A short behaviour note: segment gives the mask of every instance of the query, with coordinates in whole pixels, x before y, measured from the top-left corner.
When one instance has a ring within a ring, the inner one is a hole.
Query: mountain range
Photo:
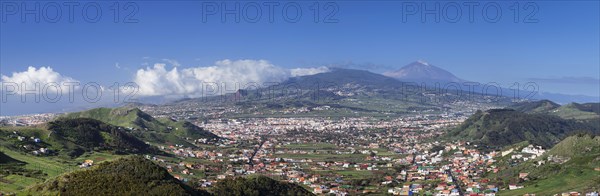
[[[449,71],[445,70],[438,66],[420,60],[408,64],[404,66],[400,66],[395,70],[385,72],[382,74],[375,73],[364,70],[335,68],[329,68],[329,72],[312,75],[307,75],[295,77],[291,77],[277,85],[271,86],[263,86],[262,89],[277,89],[289,84],[300,82],[307,84],[312,81],[311,88],[315,88],[315,81],[320,81],[320,87],[327,87],[324,85],[337,85],[336,88],[343,88],[349,85],[361,85],[367,88],[374,88],[387,95],[384,99],[391,99],[406,98],[406,96],[401,94],[398,89],[387,92],[389,87],[408,86],[417,86],[403,91],[415,91],[411,89],[425,89],[431,93],[443,94],[450,92],[455,92],[457,87],[465,94],[485,94],[497,96],[496,88],[484,88],[483,85],[490,81],[479,81],[484,82],[474,87],[464,85],[467,81],[470,85],[478,83],[467,79],[460,78]],[[14,104],[4,104],[0,115],[14,115],[32,113],[45,113],[70,112],[99,107],[115,107],[122,106],[129,103],[122,103],[116,104],[112,102],[91,104],[87,103],[65,103],[61,102],[52,104],[15,102]],[[527,92],[523,92],[516,99],[520,100],[524,98],[535,100],[549,99],[560,104],[565,104],[573,102],[600,102],[600,97],[596,96],[576,95],[569,95],[557,93],[542,92],[541,91],[527,95]],[[178,102],[182,95],[174,96],[165,96],[158,95],[152,96],[135,97],[137,101],[147,104],[169,104],[174,102]],[[509,89],[501,86],[501,95],[507,98],[515,99],[513,89]],[[434,105],[438,103],[417,104],[417,106],[429,111],[428,105]],[[292,97],[288,94],[294,89],[279,89],[280,93],[286,90],[286,97]],[[324,89],[319,89],[324,95],[333,93]],[[414,96],[417,100],[424,100],[424,97]],[[243,91],[250,91],[253,89],[240,89]],[[184,100],[199,98],[197,97],[191,97]],[[440,84],[440,87],[436,87],[435,84]],[[295,88],[292,86],[286,86],[290,88]],[[426,84],[426,88],[421,86]],[[305,96],[311,94],[302,94]],[[433,92],[437,90],[441,92]]]
[[[425,110],[440,110],[440,106],[445,104],[468,99],[467,102],[497,102],[497,105],[510,106],[512,101],[555,99],[560,103],[570,99],[580,102],[598,102],[598,97],[564,95],[559,94],[536,92],[526,96],[524,91],[517,98],[512,94],[514,90],[499,86],[499,88],[486,86],[475,82],[460,78],[448,71],[424,61],[419,60],[401,67],[397,70],[378,74],[363,70],[336,68],[332,68],[327,72],[290,78],[278,84],[257,89],[242,89],[234,95],[229,93],[228,97],[235,97],[236,101],[241,100],[241,104],[259,104],[266,99],[275,105],[299,105],[318,105],[314,100],[325,101],[344,106],[344,100],[351,99],[360,99],[364,102],[376,102],[371,100],[387,100],[391,103],[402,100],[398,105],[410,105],[411,109],[418,108]],[[223,96],[215,96],[211,98],[200,98],[184,99],[176,102],[195,101],[199,100],[206,101],[222,101]],[[370,108],[361,108],[367,110],[379,107],[375,106]],[[431,96],[439,96],[432,100]],[[361,104],[366,107],[371,104]],[[394,112],[406,112],[400,110]]]

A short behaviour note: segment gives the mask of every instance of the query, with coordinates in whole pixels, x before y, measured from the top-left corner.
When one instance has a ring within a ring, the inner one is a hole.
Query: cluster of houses
[[[8,136],[9,139],[14,138],[18,141],[20,148],[21,148],[25,151],[34,155],[44,155],[51,154],[52,150],[49,149],[42,146],[46,146],[44,145],[39,145],[43,142],[40,138],[34,137],[29,137],[21,136],[18,132],[14,131],[9,135]]]

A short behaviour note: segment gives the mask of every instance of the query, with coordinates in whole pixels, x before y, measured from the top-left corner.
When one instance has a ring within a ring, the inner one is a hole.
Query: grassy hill
[[[315,195],[298,185],[284,182],[277,181],[267,177],[263,176],[251,176],[246,178],[238,177],[240,178],[229,178],[219,181],[210,191],[215,195],[299,195]]]
[[[486,111],[478,111],[449,133],[449,137],[461,138],[484,145],[500,147],[524,141],[547,148],[551,147],[566,137],[575,133],[584,132],[595,134],[600,134],[598,128],[586,123],[571,120],[563,119],[557,116],[542,114],[528,114],[510,109],[494,109]]]
[[[553,102],[549,100],[539,100],[541,101],[526,102],[518,103],[508,107],[510,108],[520,112],[527,113],[537,113],[546,114],[550,112],[555,109],[559,108],[562,105]]]
[[[190,188],[173,177],[163,168],[140,156],[131,156],[108,162],[104,162],[87,170],[82,170],[69,173],[59,176],[56,178],[34,186],[26,192],[36,195],[88,195],[92,193],[95,195],[136,195],[142,193],[146,195],[203,195],[208,193]]]
[[[25,153],[16,151],[0,146],[0,150],[3,155],[0,160],[9,160],[2,163],[0,163],[0,194],[17,193],[29,186],[42,182],[46,179],[60,174],[71,169],[75,169],[74,162],[72,167],[67,163],[57,157],[49,157],[35,156],[30,153]]]
[[[526,113],[535,114],[546,114],[558,116],[565,119],[586,120],[592,119],[596,120],[600,119],[600,103],[572,103],[564,105],[560,105],[551,101],[547,100],[539,100],[541,101],[526,102],[518,103],[508,107],[509,109],[513,109],[517,111]]]
[[[198,127],[187,121],[175,121],[163,118],[157,119],[138,109],[139,108],[124,107],[119,108],[98,108],[85,111],[66,114],[63,118],[91,118],[110,124],[123,127],[128,128],[133,135],[142,139],[143,140],[155,143],[163,143],[180,144],[190,146],[188,140],[204,139],[213,140],[219,138],[214,134],[199,127]]]
[[[600,120],[600,103],[586,103],[582,104],[576,103],[570,103],[572,104],[567,104],[555,109],[550,112],[550,114],[556,115],[566,119],[587,120],[591,119],[596,121]]]
[[[550,195],[565,192],[575,191],[582,192],[600,191],[600,171],[596,170],[600,167],[600,136],[594,136],[579,134],[565,138],[546,153],[536,159],[525,162],[515,167],[510,167],[503,169],[495,176],[503,179],[507,181],[518,179],[518,174],[522,172],[529,173],[528,180],[523,182],[524,188],[510,191],[500,191],[498,195],[522,195],[528,193],[535,193],[539,195]],[[551,161],[547,158],[551,156],[566,160],[564,163]],[[545,161],[543,165],[537,166],[537,161]]]
[[[49,140],[54,142],[53,148],[65,153],[72,157],[80,156],[83,152],[92,150],[101,151],[105,150],[112,151],[118,154],[125,153],[134,153],[136,154],[151,153],[159,152],[147,144],[128,133],[121,127],[110,125],[98,120],[87,118],[79,118],[69,119],[63,118],[48,123],[47,127],[50,132],[49,136]]]
[[[126,153],[153,153],[158,151],[115,126],[91,119],[61,119],[47,124],[34,127],[0,127],[0,173],[0,193],[9,194],[18,193],[31,186],[69,171],[77,170],[82,161],[89,159],[97,163],[110,160],[126,155],[119,155]],[[45,153],[40,153],[40,148],[47,149]],[[37,141],[32,138],[41,139]]]
[[[568,137],[556,145],[550,150],[547,153],[547,155],[561,156],[568,157],[573,157],[577,156],[581,154],[594,153],[600,153],[600,136],[582,135],[578,135],[574,136]]]

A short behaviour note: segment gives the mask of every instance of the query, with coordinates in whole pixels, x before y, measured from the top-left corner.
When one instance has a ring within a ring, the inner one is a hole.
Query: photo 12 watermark
[[[328,101],[331,96],[340,97],[350,97],[356,90],[345,85],[332,82],[311,82],[307,83],[289,82],[269,82],[261,83],[251,82],[247,83],[231,82],[200,82],[196,84],[199,88],[193,96],[189,94],[179,94],[180,97],[193,97],[204,102],[214,101],[219,102],[263,101],[276,102],[282,102],[306,99],[306,97],[315,102]],[[515,82],[509,85],[503,86],[496,82],[483,83],[473,82],[422,83],[414,82],[398,82],[393,89],[381,88],[371,89],[375,91],[384,91],[400,100],[424,103],[435,103],[461,101],[476,101],[490,102],[510,99],[514,101],[525,100],[534,100],[539,91],[539,86],[534,82],[519,83]],[[139,94],[140,86],[134,82],[129,82],[122,84],[116,82],[107,87],[95,82],[90,82],[83,84],[76,82],[64,82],[60,84],[55,82],[47,83],[27,83],[1,82],[2,103],[9,103],[16,100],[22,103],[56,103],[64,99],[73,104],[79,96],[86,103],[96,103],[108,97],[115,103],[129,103],[136,102],[147,95]],[[178,96],[176,93],[168,96]]]
[[[11,22],[30,23],[58,23],[62,22],[75,23],[83,22],[88,23],[96,23],[106,21],[117,23],[139,23],[138,15],[140,8],[137,2],[115,1],[0,1],[0,21],[3,23]]]
[[[480,21],[490,23],[496,23],[504,20],[511,21],[515,23],[539,23],[538,13],[540,9],[538,4],[534,2],[512,1],[469,1],[465,2],[449,1],[401,1],[401,19],[402,23],[414,22],[417,21],[423,23],[456,23],[465,21],[471,23]]]
[[[103,86],[95,82],[82,83],[78,82],[64,82],[60,83],[54,82],[44,83],[38,82],[32,83],[20,82],[22,83],[10,82],[0,82],[2,103],[10,103],[9,100],[13,100],[15,97],[21,103],[38,103],[42,102],[49,103],[56,103],[67,100],[70,104],[79,101],[75,99],[79,97],[84,101],[88,103],[95,103],[101,100],[106,96],[111,96],[114,103],[122,103],[135,102],[135,96],[139,89],[138,85],[133,82],[122,84],[116,82],[112,85],[108,87]]]
[[[203,1],[201,4],[201,17],[202,23],[207,23],[215,21],[222,23],[255,23],[264,22],[273,23],[277,22],[296,23],[303,21],[318,23],[339,23],[338,13],[340,12],[340,7],[338,3],[334,1],[247,1]]]

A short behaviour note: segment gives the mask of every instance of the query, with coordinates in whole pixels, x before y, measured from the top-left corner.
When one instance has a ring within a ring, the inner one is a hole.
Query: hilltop
[[[124,107],[119,108],[97,108],[84,111],[78,112],[69,113],[63,116],[67,118],[90,118],[102,121],[116,126],[136,128],[143,129],[157,129],[161,128],[161,123],[159,122],[151,116],[136,108]]]
[[[539,100],[541,101],[525,102],[517,103],[508,107],[517,111],[525,113],[538,113],[547,114],[551,112],[551,111],[561,107],[561,105],[556,103],[549,100]]]
[[[449,133],[450,137],[463,138],[484,145],[500,147],[524,141],[547,148],[551,147],[566,137],[575,133],[584,132],[595,134],[600,134],[598,128],[589,124],[561,118],[557,116],[542,114],[529,114],[509,109],[494,109],[486,111],[478,111]]]
[[[46,128],[50,131],[49,136],[49,140],[54,143],[53,148],[58,150],[67,154],[72,157],[81,155],[84,152],[94,150],[98,151],[107,150],[113,151],[118,154],[123,153],[141,154],[157,152],[152,147],[128,133],[121,127],[110,125],[98,120],[87,118],[77,118],[73,119],[59,119],[48,123]]]
[[[573,103],[562,105],[556,103],[549,100],[541,100],[539,101],[522,102],[509,106],[508,108],[521,112],[533,114],[546,114],[558,116],[565,119],[584,120],[600,120],[600,103]]]
[[[596,121],[600,120],[600,103],[581,103],[583,104],[575,103],[571,103],[562,106],[551,112],[552,114],[557,115],[561,117],[566,119],[587,120],[596,120]]]
[[[189,145],[188,140],[195,140],[200,139],[213,140],[218,139],[218,136],[195,125],[186,121],[175,121],[171,119],[163,118],[157,119],[137,108],[125,107],[119,108],[98,108],[80,112],[69,113],[63,116],[63,118],[91,118],[110,124],[123,127],[129,130],[134,135],[146,141],[157,143],[165,143]]]

